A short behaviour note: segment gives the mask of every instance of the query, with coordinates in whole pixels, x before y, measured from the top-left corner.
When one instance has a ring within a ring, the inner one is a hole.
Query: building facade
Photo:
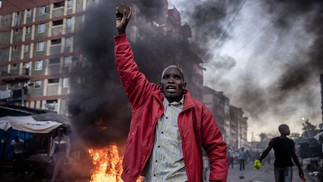
[[[10,93],[12,97],[1,97],[2,101],[21,105],[33,108],[52,110],[62,114],[67,114],[66,103],[70,92],[69,75],[72,65],[73,59],[77,54],[74,48],[74,32],[82,21],[82,15],[88,5],[93,1],[65,0],[53,0],[49,1],[35,0],[23,1],[15,0],[3,1],[0,10],[0,70],[1,74],[0,89],[3,93]]]
[[[230,138],[229,140],[231,145],[232,145],[238,148],[245,147],[245,148],[249,148],[249,145],[247,139],[247,132],[248,126],[247,122],[248,118],[243,116],[243,112],[242,108],[239,108],[232,105],[230,105],[230,114],[231,118],[230,127]]]
[[[226,143],[237,148],[244,147],[248,148],[249,146],[247,139],[247,134],[248,126],[247,122],[248,118],[243,116],[242,108],[240,108],[230,105],[230,99],[223,94],[223,92],[216,91],[210,88],[205,86],[203,94],[203,101],[212,112],[217,122],[218,126],[222,133]]]

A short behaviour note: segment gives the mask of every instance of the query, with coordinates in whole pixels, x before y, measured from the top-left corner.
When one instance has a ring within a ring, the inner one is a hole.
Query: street
[[[245,169],[244,171],[240,171],[239,168],[239,164],[235,163],[233,169],[229,168],[228,180],[226,181],[231,182],[273,182],[275,181],[274,176],[273,164],[267,164],[263,165],[261,169],[257,170],[253,168],[253,162],[248,162],[250,163],[246,164]],[[298,175],[298,170],[296,166],[294,166],[293,169],[293,182],[302,182]],[[314,182],[311,180],[309,180],[309,176],[305,175],[308,182]],[[305,170],[304,173],[306,173]]]
[[[274,177],[273,164],[267,164],[263,165],[261,169],[257,170],[253,168],[253,163],[249,162],[245,167],[244,171],[239,171],[239,164],[235,163],[233,169],[229,168],[228,179],[227,177],[227,182],[275,182]],[[7,170],[5,171],[0,171],[0,181],[7,182],[18,182],[22,181],[39,182],[46,182],[50,181],[50,176],[44,174],[37,177],[31,173],[26,174],[21,176],[14,176],[12,172]],[[79,173],[78,174],[79,177],[74,177],[69,181],[74,182],[90,182],[89,176],[84,176]],[[298,175],[298,170],[296,166],[294,166],[293,175],[293,182],[302,182]],[[304,170],[305,176],[308,182],[320,182],[312,176],[310,176],[308,172]]]

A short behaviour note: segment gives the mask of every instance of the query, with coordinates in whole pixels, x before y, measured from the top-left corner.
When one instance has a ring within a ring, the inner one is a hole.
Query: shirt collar
[[[179,102],[175,101],[174,101],[170,103],[169,102],[164,96],[164,104],[167,105],[172,106],[176,106],[183,105],[184,99],[184,95],[183,93],[181,100]]]

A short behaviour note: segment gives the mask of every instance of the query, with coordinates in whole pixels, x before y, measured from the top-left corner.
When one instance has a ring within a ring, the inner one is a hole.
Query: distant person
[[[51,182],[54,182],[56,179],[60,171],[62,173],[63,179],[66,182],[68,182],[68,178],[67,173],[68,169],[64,166],[64,163],[69,161],[70,159],[70,139],[64,133],[64,127],[63,129],[62,127],[58,129],[58,135],[54,138],[49,156],[51,161],[52,158],[54,162],[54,167],[53,174],[51,180]]]
[[[239,149],[239,156],[238,156],[240,167],[240,171],[245,170],[245,164],[247,157],[246,150],[245,152],[244,147],[241,147],[240,151]]]
[[[234,165],[234,163],[235,151],[234,151],[232,146],[230,146],[228,150],[229,164],[229,168],[231,165],[231,169],[233,169]]]
[[[293,169],[292,168],[293,165],[292,158],[298,168],[299,172],[299,177],[305,181],[304,174],[297,156],[295,152],[295,146],[294,141],[290,139],[286,136],[290,134],[289,126],[285,124],[281,124],[278,129],[281,135],[270,140],[270,141],[267,148],[263,151],[259,159],[261,165],[261,162],[269,153],[272,148],[274,149],[274,153],[275,157],[274,166],[275,181],[278,182],[292,182],[293,173]]]
[[[250,150],[246,150],[246,163],[249,163],[250,162],[251,154]]]
[[[13,152],[13,166],[15,175],[19,175],[23,174],[24,170],[23,168],[24,164],[24,140],[21,139],[16,135],[12,141],[11,140],[11,144]]]

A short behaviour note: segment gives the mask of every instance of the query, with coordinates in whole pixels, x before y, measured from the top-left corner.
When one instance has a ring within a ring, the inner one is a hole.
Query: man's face
[[[289,127],[286,127],[285,129],[285,133],[286,135],[290,135],[290,131]]]
[[[176,101],[180,101],[182,97],[183,91],[186,85],[182,73],[178,67],[173,65],[168,67],[163,71],[163,72],[160,84],[161,84],[163,94],[167,99],[170,102]]]
[[[290,135],[290,131],[288,126],[286,125],[285,125],[281,127],[281,132],[280,130],[281,134],[286,135]]]

